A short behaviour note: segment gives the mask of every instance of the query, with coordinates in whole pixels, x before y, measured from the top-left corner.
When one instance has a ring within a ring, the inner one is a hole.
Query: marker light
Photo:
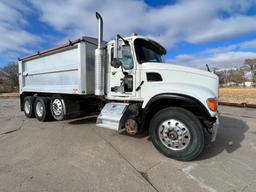
[[[214,112],[218,111],[217,110],[218,103],[216,99],[212,98],[211,98],[207,100],[207,104],[210,110]]]

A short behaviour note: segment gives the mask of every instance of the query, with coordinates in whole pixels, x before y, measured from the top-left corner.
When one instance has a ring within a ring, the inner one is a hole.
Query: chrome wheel
[[[52,104],[52,108],[54,115],[59,116],[63,113],[63,108],[62,103],[60,99],[54,99],[53,103]]]
[[[39,117],[42,117],[43,115],[44,107],[42,103],[41,102],[37,102],[36,105],[36,112]]]
[[[24,109],[26,114],[29,114],[31,109],[31,106],[29,101],[27,99],[24,104]]]
[[[169,119],[171,120],[167,120],[161,123],[158,129],[158,133],[161,143],[165,145],[168,148],[176,151],[185,149],[189,144],[191,139],[191,135],[189,130],[185,124],[178,120],[174,119]]]

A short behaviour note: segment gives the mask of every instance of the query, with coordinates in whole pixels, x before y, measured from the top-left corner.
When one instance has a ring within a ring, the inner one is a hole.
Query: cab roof
[[[167,53],[166,49],[160,44],[157,42],[151,39],[144,36],[138,35],[130,35],[132,36],[124,37],[125,40],[134,42],[137,39],[143,39],[150,42],[151,43],[158,48],[159,48],[160,52],[164,55]],[[106,44],[109,44],[107,45],[114,44],[115,40],[112,40]]]

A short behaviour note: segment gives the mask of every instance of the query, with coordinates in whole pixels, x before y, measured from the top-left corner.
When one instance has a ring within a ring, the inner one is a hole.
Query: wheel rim
[[[54,100],[52,104],[52,108],[54,115],[59,116],[61,115],[63,111],[63,107],[61,101],[58,99],[54,99]]]
[[[163,144],[169,149],[177,151],[185,149],[189,144],[191,139],[191,135],[189,130],[185,124],[178,120],[174,119],[170,119],[161,123],[158,129],[158,133],[161,143]]]
[[[25,113],[28,114],[30,113],[31,106],[29,101],[25,101],[24,106]]]
[[[36,112],[39,117],[42,117],[43,116],[43,112],[44,108],[42,103],[41,102],[37,102],[36,105]]]

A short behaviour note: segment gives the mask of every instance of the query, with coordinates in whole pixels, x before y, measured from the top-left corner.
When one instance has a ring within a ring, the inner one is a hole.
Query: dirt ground
[[[17,92],[13,92],[15,93],[0,93],[0,97],[18,97],[19,95],[19,93]]]
[[[220,88],[219,91],[219,100],[222,102],[242,103],[252,104],[256,104],[256,88]]]

